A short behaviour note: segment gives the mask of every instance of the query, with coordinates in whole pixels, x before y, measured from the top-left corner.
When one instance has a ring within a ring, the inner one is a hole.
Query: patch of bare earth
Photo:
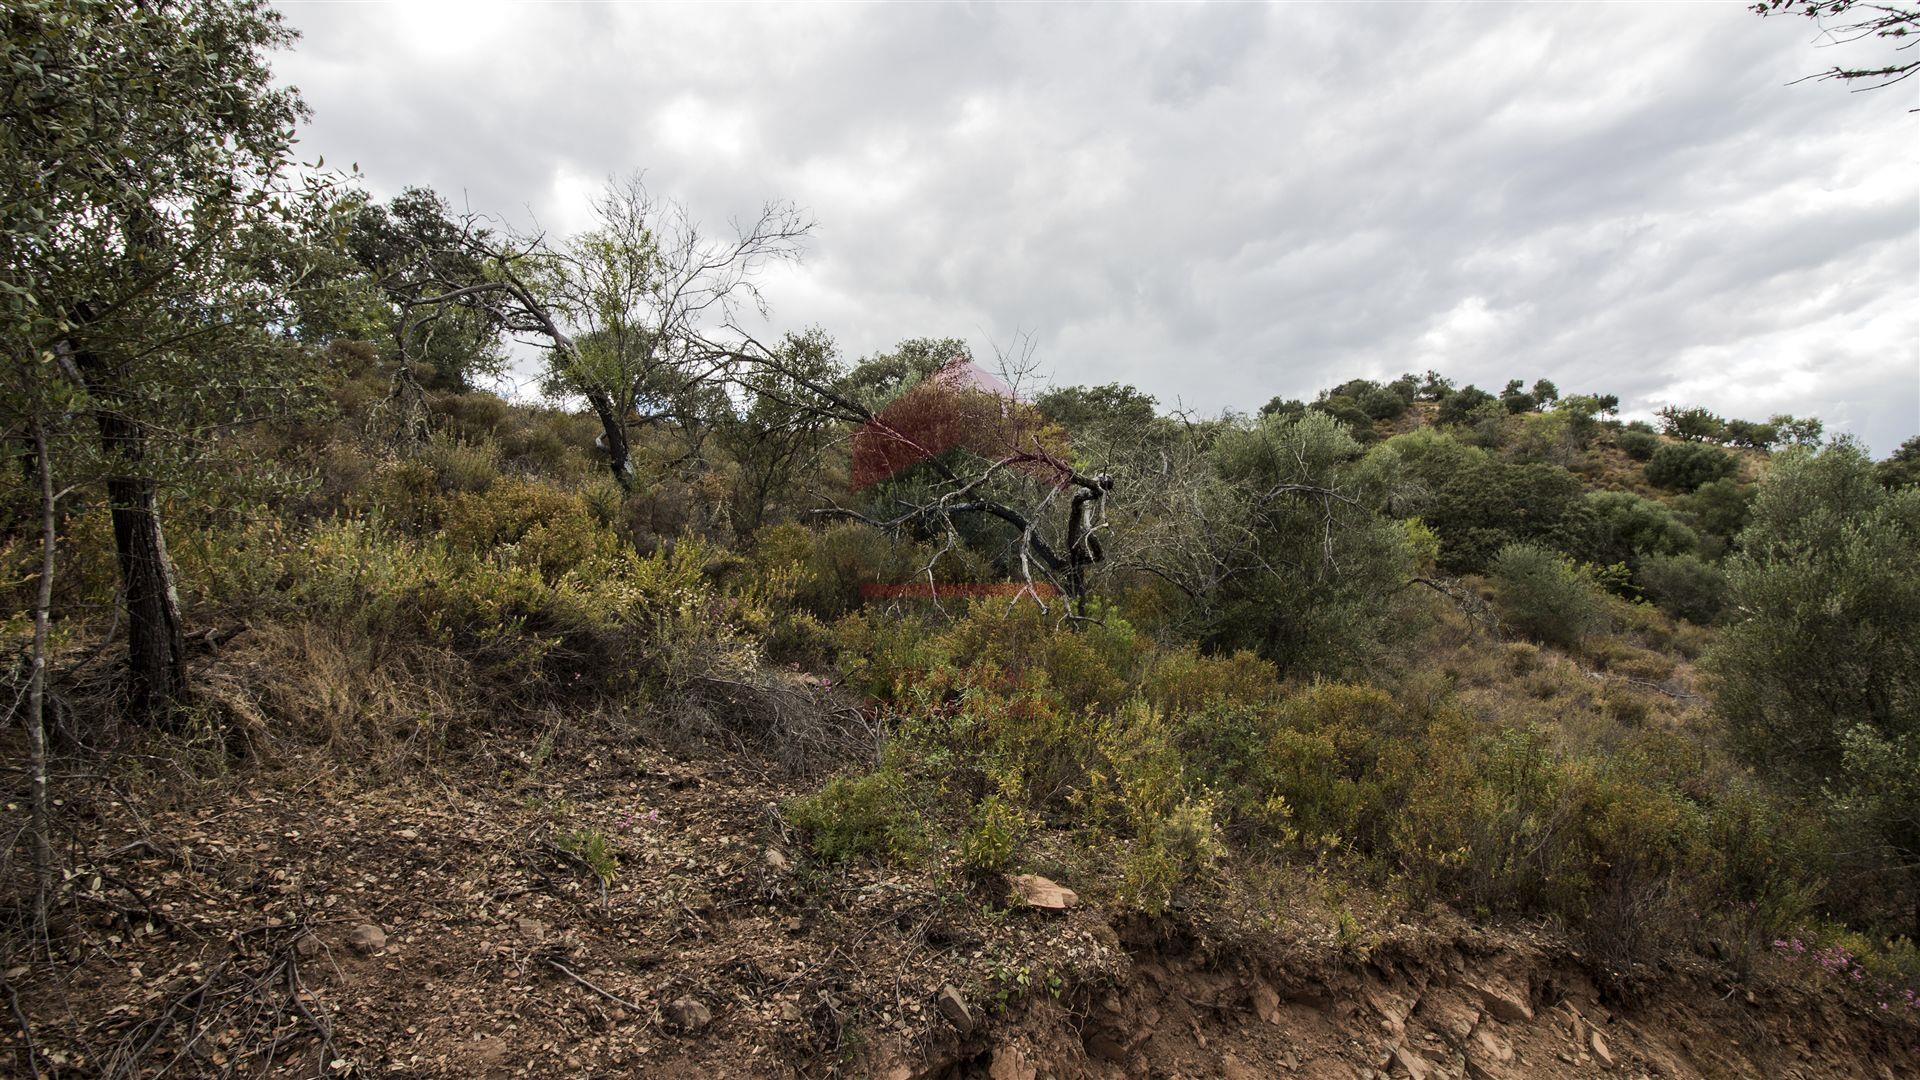
[[[1873,1020],[1838,990],[1763,976],[1739,988],[1708,971],[1671,970],[1631,1008],[1607,1002],[1568,953],[1544,936],[1479,931],[1447,920],[1386,930],[1363,961],[1317,944],[1226,949],[1164,923],[1109,919],[1097,903],[1026,886],[961,886],[931,873],[815,866],[782,827],[777,806],[802,788],[742,756],[682,761],[610,740],[563,748],[548,761],[483,759],[386,784],[288,771],[158,808],[133,795],[100,796],[74,846],[57,961],[18,959],[5,975],[44,1075],[537,1077],[846,1075],[888,1077],[1540,1077],[1905,1076],[1920,1072],[1913,1026]],[[605,882],[572,839],[595,833],[608,839],[618,866]],[[25,1073],[16,1030],[10,1067]]]

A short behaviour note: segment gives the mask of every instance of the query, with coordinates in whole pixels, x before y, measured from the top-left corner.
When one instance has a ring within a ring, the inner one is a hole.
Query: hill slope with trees
[[[528,236],[416,188],[382,204],[292,149],[303,107],[267,67],[290,36],[264,5],[31,0],[6,13],[4,320],[8,360],[0,411],[13,483],[0,490],[0,578],[9,651],[4,939],[13,1070],[23,1075],[1476,1075],[1890,1075],[1920,1065],[1920,438],[1882,460],[1809,418],[1730,419],[1690,407],[1627,423],[1607,390],[1514,379],[1497,392],[1414,373],[1210,416],[1174,413],[1134,386],[1035,386],[1027,351],[987,359],[935,336],[849,359],[821,327],[763,342],[744,327],[767,269],[803,256],[811,219],[777,201],[716,234],[635,178],[610,183],[589,230]],[[485,390],[516,339],[536,344],[546,399],[512,402]]]

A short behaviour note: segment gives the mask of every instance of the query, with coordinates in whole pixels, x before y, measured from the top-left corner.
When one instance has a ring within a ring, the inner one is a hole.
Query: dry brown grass
[[[212,708],[243,738],[247,752],[264,763],[276,762],[290,747],[318,747],[352,761],[387,771],[417,760],[443,745],[450,731],[472,721],[500,722],[513,714],[497,707],[467,675],[467,663],[448,650],[414,642],[377,641],[321,621],[272,622],[249,629],[208,665],[199,680],[201,705]]]

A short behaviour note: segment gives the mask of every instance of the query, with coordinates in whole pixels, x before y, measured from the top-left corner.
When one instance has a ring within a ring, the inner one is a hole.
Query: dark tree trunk
[[[1072,497],[1066,540],[1067,590],[1075,612],[1084,615],[1087,588],[1086,573],[1088,567],[1104,560],[1104,551],[1098,536],[1100,517],[1106,494],[1111,490],[1113,482],[1109,476],[1102,474]]]
[[[588,393],[588,399],[603,427],[603,433],[598,442],[607,455],[610,470],[623,491],[631,491],[632,478],[629,443],[623,415],[608,396],[597,391]]]
[[[173,566],[167,551],[157,505],[156,484],[144,471],[148,437],[140,423],[120,411],[121,397],[101,359],[82,346],[72,349],[75,370],[96,402],[96,419],[110,467],[107,488],[127,625],[129,677],[126,703],[129,716],[140,723],[162,723],[187,694],[183,635]]]
[[[184,698],[187,690],[183,636],[173,569],[165,544],[152,480],[122,477],[108,481],[109,502],[127,618],[129,675],[127,705],[130,716],[144,723],[162,720]]]

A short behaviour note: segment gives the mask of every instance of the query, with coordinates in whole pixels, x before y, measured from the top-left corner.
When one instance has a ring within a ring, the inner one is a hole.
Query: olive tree
[[[1416,571],[1418,556],[1407,527],[1377,511],[1386,495],[1360,464],[1361,447],[1342,423],[1323,412],[1312,409],[1298,415],[1235,416],[1185,427],[1185,438],[1156,445],[1142,440],[1134,453],[1120,457],[1115,474],[1130,497],[1115,513],[1111,573],[1149,576],[1179,593],[1190,630],[1215,647],[1252,650],[1289,669],[1335,674],[1356,670],[1381,654],[1405,626],[1400,598]]]
[[[161,718],[187,691],[183,631],[161,516],[161,489],[225,431],[286,403],[302,384],[282,333],[312,267],[300,252],[326,230],[311,214],[325,183],[295,170],[291,147],[303,107],[294,90],[274,86],[265,55],[294,36],[260,0],[183,3],[124,0],[21,0],[0,16],[0,193],[0,328],[9,367],[4,424],[9,439],[45,438],[39,469],[65,468],[65,482],[104,485],[117,555],[129,666],[127,705],[139,719]],[[70,419],[93,429],[85,441]]]
[[[1826,802],[1869,833],[1884,855],[1875,864],[1878,871],[1904,875],[1920,930],[1920,807],[1911,802],[1916,785],[1888,780],[1920,773],[1920,575],[1920,489],[1887,490],[1877,482],[1872,461],[1856,443],[1842,439],[1819,451],[1797,446],[1779,454],[1754,499],[1750,518],[1726,564],[1731,620],[1709,657],[1719,706],[1741,751],[1773,775]]]

